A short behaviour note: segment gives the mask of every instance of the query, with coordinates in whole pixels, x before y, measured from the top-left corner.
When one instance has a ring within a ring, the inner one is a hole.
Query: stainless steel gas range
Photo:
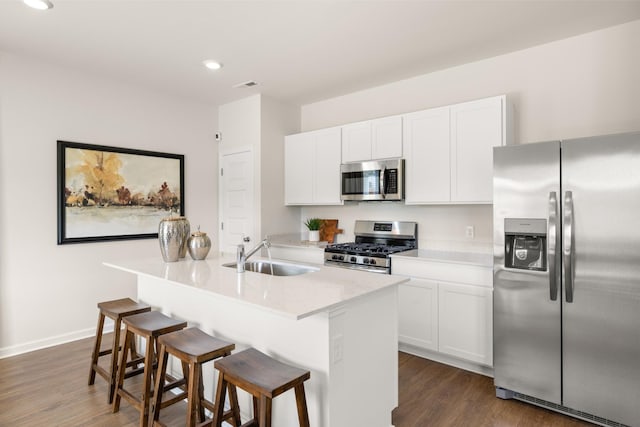
[[[417,248],[417,223],[413,222],[391,221],[368,221],[356,220],[354,230],[355,242],[328,245],[324,252],[324,265],[363,270],[387,274],[391,273],[391,260],[390,255],[396,253]]]

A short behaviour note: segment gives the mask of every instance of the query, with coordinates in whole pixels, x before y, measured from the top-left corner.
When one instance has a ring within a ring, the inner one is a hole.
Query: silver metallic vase
[[[186,249],[187,237],[189,236],[190,226],[185,217],[175,216],[170,216],[160,221],[158,232],[158,238],[162,256],[165,262],[175,262],[186,255]]]
[[[180,249],[179,258],[185,258],[188,248],[187,249],[188,239],[190,235],[190,224],[188,220],[184,217],[180,217],[183,222],[182,231],[183,229],[183,238],[182,243]]]
[[[201,260],[205,259],[210,250],[211,246],[211,240],[205,232],[200,232],[198,227],[198,231],[192,233],[188,240],[187,244],[189,253],[191,257],[195,260]]]

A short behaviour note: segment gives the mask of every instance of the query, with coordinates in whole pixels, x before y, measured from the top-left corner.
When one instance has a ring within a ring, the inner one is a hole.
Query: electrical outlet
[[[468,226],[466,226],[465,233],[465,237],[469,239],[473,239],[475,234],[475,230],[474,226],[470,225]]]

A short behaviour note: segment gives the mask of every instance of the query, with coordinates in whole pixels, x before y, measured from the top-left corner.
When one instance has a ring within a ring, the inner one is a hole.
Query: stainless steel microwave
[[[404,159],[389,159],[387,160],[382,160],[346,163],[341,165],[341,200],[370,201],[400,201],[404,199]]]

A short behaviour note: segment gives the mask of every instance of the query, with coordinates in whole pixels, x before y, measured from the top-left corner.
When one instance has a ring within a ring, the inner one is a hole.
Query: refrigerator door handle
[[[549,282],[550,300],[554,301],[557,300],[558,290],[558,279],[559,279],[557,271],[557,255],[559,255],[558,246],[558,238],[557,234],[558,226],[558,202],[556,192],[549,192],[549,211],[547,237],[548,235],[547,262],[549,269]]]
[[[564,280],[566,292],[566,303],[573,303],[574,287],[574,220],[572,191],[565,191],[564,208],[563,252],[564,274]]]

